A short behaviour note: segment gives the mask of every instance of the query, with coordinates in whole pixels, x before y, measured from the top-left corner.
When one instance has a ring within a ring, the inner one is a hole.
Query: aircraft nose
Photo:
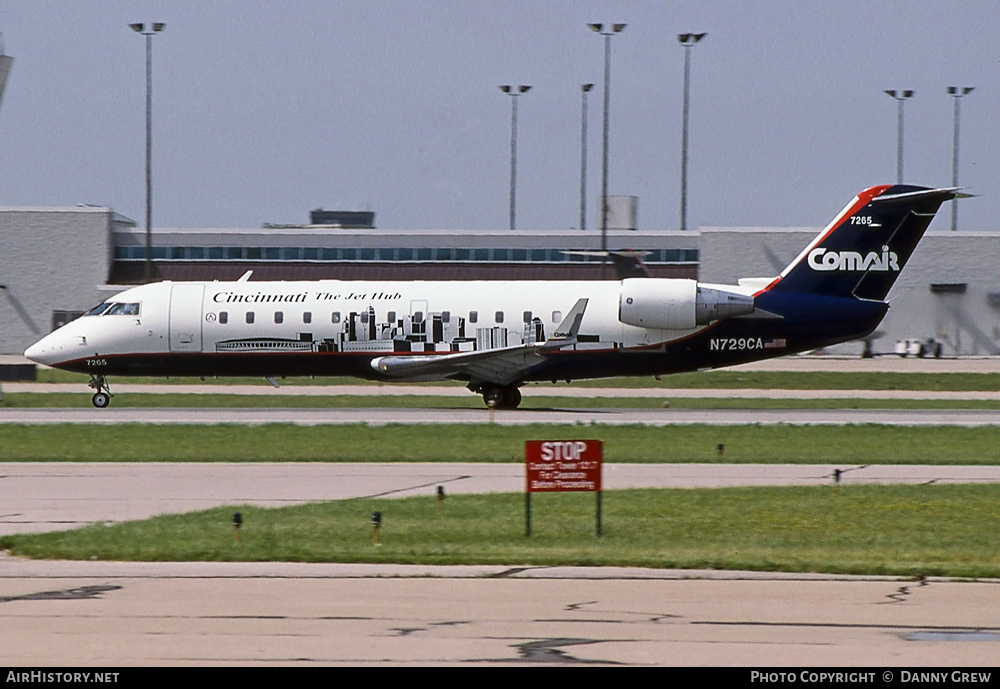
[[[30,360],[43,365],[53,365],[59,361],[62,348],[55,345],[51,337],[46,337],[32,345],[25,350],[24,356]]]

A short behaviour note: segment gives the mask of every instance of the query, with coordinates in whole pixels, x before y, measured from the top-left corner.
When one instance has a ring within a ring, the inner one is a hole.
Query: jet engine
[[[685,330],[714,321],[754,313],[754,297],[717,288],[700,285],[694,280],[682,279],[634,278],[623,280],[620,299],[619,320],[626,324],[642,328],[672,330]]]

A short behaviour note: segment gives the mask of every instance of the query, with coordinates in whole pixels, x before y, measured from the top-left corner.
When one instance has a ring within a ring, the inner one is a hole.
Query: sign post
[[[599,537],[602,533],[602,497],[603,441],[597,440],[542,441],[530,440],[525,442],[526,508],[526,536],[531,536],[531,494],[535,492],[596,492],[596,532]]]

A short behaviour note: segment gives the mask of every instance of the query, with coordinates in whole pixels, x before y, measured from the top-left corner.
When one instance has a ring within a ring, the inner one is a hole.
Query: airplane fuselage
[[[864,336],[876,326],[886,311],[884,304],[809,295],[760,294],[753,314],[705,323],[680,322],[681,328],[642,328],[622,322],[620,314],[629,284],[636,281],[669,291],[688,280],[632,280],[610,282],[220,282],[198,283],[163,282],[129,289],[110,300],[104,313],[84,316],[44,339],[29,351],[30,357],[63,369],[97,375],[172,376],[356,376],[371,379],[400,379],[380,373],[370,362],[386,355],[437,355],[495,349],[544,342],[580,296],[589,300],[575,344],[545,354],[545,361],[526,373],[523,380],[564,380],[623,375],[655,375],[719,367],[807,350]],[[700,285],[753,298],[751,289],[736,286]],[[114,311],[115,303],[135,306]]]

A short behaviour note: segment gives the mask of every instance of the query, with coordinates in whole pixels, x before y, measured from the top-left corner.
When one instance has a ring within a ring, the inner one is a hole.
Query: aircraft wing
[[[410,379],[429,379],[452,378],[467,380],[471,382],[507,385],[517,382],[529,371],[545,361],[544,354],[575,343],[587,304],[589,300],[581,297],[553,333],[544,343],[539,343],[475,351],[436,355],[390,355],[373,359],[371,364],[374,369],[389,376]]]

